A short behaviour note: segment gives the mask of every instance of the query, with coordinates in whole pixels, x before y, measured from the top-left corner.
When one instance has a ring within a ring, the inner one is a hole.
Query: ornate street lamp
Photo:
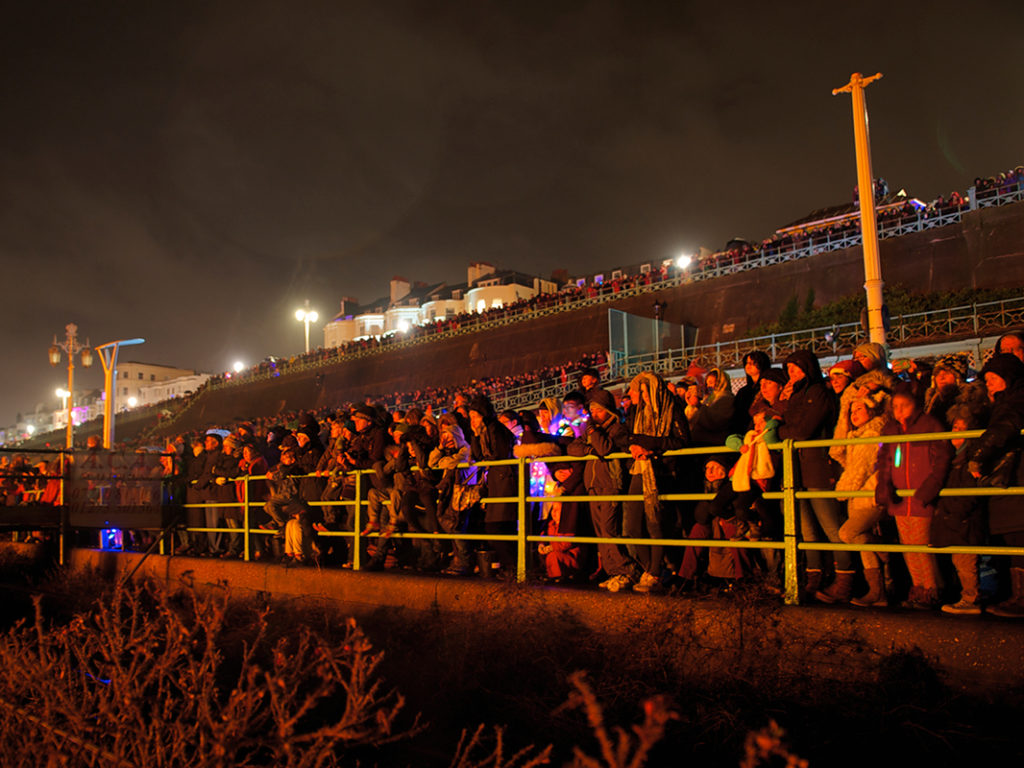
[[[60,364],[62,352],[68,355],[68,376],[67,395],[65,406],[67,418],[66,433],[66,448],[73,449],[73,431],[74,427],[72,415],[73,407],[74,361],[75,354],[80,355],[81,365],[86,368],[92,366],[92,351],[88,341],[83,345],[78,341],[77,332],[77,325],[71,323],[65,326],[66,334],[66,339],[59,343],[55,335],[53,343],[49,350],[49,362],[55,367]]]

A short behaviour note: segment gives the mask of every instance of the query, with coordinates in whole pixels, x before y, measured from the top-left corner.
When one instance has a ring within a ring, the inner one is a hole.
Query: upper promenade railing
[[[781,454],[782,475],[778,490],[762,494],[765,499],[781,502],[782,538],[778,540],[745,540],[669,538],[660,539],[530,535],[529,504],[539,502],[643,501],[641,494],[535,496],[529,494],[529,463],[554,463],[601,460],[594,456],[576,457],[519,458],[459,465],[463,467],[516,466],[518,487],[514,496],[483,498],[481,504],[516,503],[518,533],[505,535],[477,533],[394,533],[395,539],[418,539],[516,542],[516,578],[525,582],[530,561],[528,545],[552,542],[588,544],[608,543],[641,546],[649,545],[742,548],[781,551],[783,555],[784,599],[787,604],[799,604],[798,572],[799,552],[813,550],[953,554],[1024,555],[1024,548],[1000,546],[963,546],[939,547],[892,544],[849,544],[801,540],[799,533],[799,500],[821,498],[837,499],[874,498],[874,491],[803,490],[797,485],[794,469],[798,449],[844,445],[921,442],[980,437],[982,430],[971,431],[805,441],[788,440],[767,447]],[[342,530],[319,531],[316,535],[322,538],[340,537],[352,540],[351,559],[354,570],[362,568],[362,549],[366,539],[382,541],[381,533],[362,534],[368,478],[375,470],[354,471],[353,499],[306,502],[311,507],[350,507],[349,524]],[[263,507],[263,501],[250,498],[251,481],[267,479],[265,475],[233,478],[243,485],[241,502],[204,502],[176,506],[180,508],[225,508],[241,511],[241,527],[184,527],[189,533],[223,533],[243,536],[242,559],[252,560],[253,537],[275,534],[252,524],[251,509]],[[1024,496],[1024,487],[979,487],[975,488],[944,488],[940,497]],[[695,457],[732,451],[724,446],[670,450],[664,456]],[[714,493],[661,493],[659,499],[666,502],[711,500]],[[132,527],[131,520],[119,520],[119,509],[107,507],[102,518],[104,527]],[[174,554],[173,526],[166,527],[158,540],[160,554]],[[62,513],[61,535],[66,541],[69,525],[66,513]],[[605,459],[630,459],[629,454],[611,454]],[[898,497],[911,497],[915,490],[899,490]],[[34,508],[24,507],[29,515]]]
[[[817,356],[831,356],[849,352],[867,339],[860,322],[839,324],[683,348],[664,349],[656,353],[628,356],[611,355],[608,368],[602,372],[608,384],[630,380],[642,371],[653,371],[663,375],[680,374],[694,364],[705,369],[715,368],[740,369],[747,354],[754,351],[764,351],[773,362],[778,362],[798,349],[809,349]],[[1024,325],[1024,296],[899,315],[892,318],[888,336],[893,346],[927,342],[931,340],[998,334],[1011,327]],[[558,376],[488,393],[496,410],[534,408],[543,398],[563,396],[570,387]],[[396,407],[443,408],[448,404],[436,399],[424,398],[401,403]]]
[[[645,276],[627,276],[624,280],[636,283],[616,290],[610,281],[593,289],[594,294],[577,297],[573,294],[545,294],[538,297],[538,306],[495,310],[458,319],[458,327],[441,329],[423,329],[407,337],[392,336],[364,348],[332,354],[327,350],[312,358],[284,364],[280,367],[237,376],[207,385],[207,389],[213,390],[247,382],[266,380],[285,374],[313,370],[338,363],[494,328],[567,311],[571,311],[670,288],[860,245],[862,241],[858,222],[839,232],[828,230],[791,236],[779,241],[767,241],[750,255],[741,258],[732,252],[720,252],[688,271],[644,282]],[[879,237],[885,239],[959,223],[964,214],[977,208],[999,206],[1024,201],[1024,180],[1013,184],[977,191],[971,187],[967,202],[957,206],[920,210],[891,219],[881,218],[878,227]]]

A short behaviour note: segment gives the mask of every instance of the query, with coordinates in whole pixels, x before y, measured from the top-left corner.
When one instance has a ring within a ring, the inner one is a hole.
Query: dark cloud
[[[47,396],[61,379],[45,365],[45,347],[68,320],[97,342],[134,335],[148,338],[133,358],[220,371],[234,359],[297,352],[302,338],[291,312],[307,297],[327,316],[342,296],[380,297],[393,273],[426,280],[461,279],[468,261],[481,259],[546,275],[559,266],[578,272],[722,243],[734,235],[759,238],[809,210],[848,199],[855,179],[849,98],[829,95],[855,69],[886,74],[869,92],[876,173],[922,197],[933,197],[1020,162],[1022,67],[1007,36],[1024,22],[1019,3],[860,4],[787,3],[595,2],[198,3],[60,3],[44,0],[10,9],[0,36],[0,134],[0,249],[8,295],[4,340],[14,362],[4,382],[0,423]]]

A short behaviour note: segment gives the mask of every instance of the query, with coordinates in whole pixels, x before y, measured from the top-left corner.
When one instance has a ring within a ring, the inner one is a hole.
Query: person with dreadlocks
[[[666,516],[663,503],[659,498],[659,492],[667,492],[677,473],[676,461],[663,456],[664,452],[684,448],[691,442],[688,422],[682,404],[660,377],[650,371],[638,375],[631,382],[629,391],[632,418],[626,421],[633,431],[628,440],[632,460],[628,495],[643,495],[643,501],[625,501],[623,507],[623,536],[627,538],[642,538],[646,529],[646,537],[657,539],[664,537]],[[634,591],[647,592],[659,589],[664,551],[663,546],[629,546],[630,555],[642,566],[644,573],[633,587]]]

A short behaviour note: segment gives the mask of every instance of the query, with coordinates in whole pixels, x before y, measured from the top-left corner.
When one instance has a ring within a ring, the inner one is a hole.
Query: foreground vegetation
[[[375,765],[516,768],[544,765],[607,768],[673,765],[802,765],[804,761],[790,752],[782,728],[811,765],[854,765],[945,760],[954,752],[999,765],[1022,754],[1012,725],[1019,718],[1019,695],[969,699],[947,689],[935,669],[919,654],[895,654],[880,660],[876,680],[822,687],[817,680],[757,676],[755,663],[731,675],[696,676],[677,661],[700,641],[676,629],[639,626],[634,634],[617,638],[594,634],[562,614],[538,612],[515,616],[500,626],[469,616],[416,615],[383,610],[355,622],[318,603],[273,603],[181,589],[172,594],[152,584],[115,588],[91,578],[66,577],[50,583],[45,593],[0,641],[0,749],[10,765],[295,766]],[[759,611],[755,596],[737,610]]]

